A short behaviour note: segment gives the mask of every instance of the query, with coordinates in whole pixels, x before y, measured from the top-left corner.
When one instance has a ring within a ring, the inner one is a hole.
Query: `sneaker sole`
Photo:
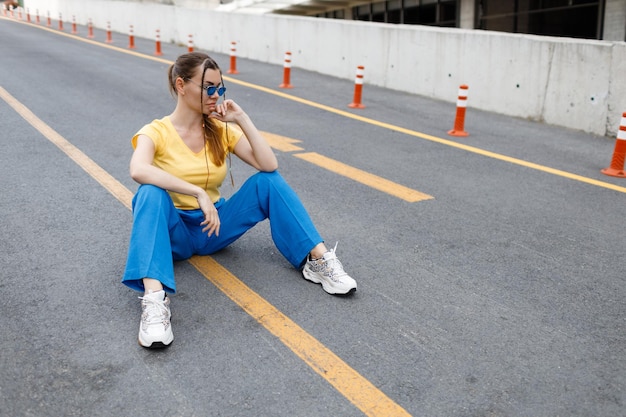
[[[152,349],[161,349],[169,347],[173,341],[174,337],[173,336],[173,332],[169,332],[169,338],[166,337],[165,340],[159,341],[155,341],[150,344],[147,342],[142,341],[141,336],[139,333],[138,340],[139,345],[145,348]]]
[[[348,292],[344,293],[336,293],[332,295],[341,296],[349,296],[355,293],[357,289],[355,288],[351,288]]]
[[[308,275],[307,271],[303,270],[303,277],[309,281],[317,284],[321,284],[323,290],[329,294],[333,295],[342,296],[347,296],[352,294],[356,291],[356,287],[350,289],[346,292],[339,292],[334,288],[328,285],[324,282],[320,280],[314,275]]]
[[[166,344],[163,342],[154,342],[150,345],[143,344],[141,340],[138,339],[138,341],[139,345],[145,348],[150,349],[164,349],[170,346],[173,340]]]

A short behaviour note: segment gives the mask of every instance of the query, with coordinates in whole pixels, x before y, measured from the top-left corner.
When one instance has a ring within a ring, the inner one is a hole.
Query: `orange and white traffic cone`
[[[292,88],[294,87],[290,84],[290,80],[291,58],[291,52],[286,52],[285,55],[284,60],[284,64],[283,83],[278,87],[281,88]]]
[[[128,49],[135,49],[134,33],[133,26],[134,25],[130,25],[129,30],[129,42]]]
[[[230,67],[228,71],[229,74],[238,74],[236,63],[236,42],[232,40],[230,50]]]
[[[77,28],[76,19],[74,15],[72,17],[72,29],[71,33],[73,34],[77,34],[78,33]]]
[[[194,52],[193,36],[194,35],[190,34],[188,36],[188,51],[189,53]]]
[[[160,56],[163,55],[161,49],[160,30],[161,29],[157,29],[156,32],[155,54],[156,56]]]
[[[94,34],[92,20],[93,19],[89,18],[88,23],[88,38],[92,39],[93,37],[94,39]]]
[[[464,129],[464,125],[466,109],[467,105],[467,97],[468,85],[461,85],[459,89],[458,97],[457,102],[457,108],[454,126],[454,128],[448,132],[449,135],[454,136],[464,137],[469,135]]]
[[[58,29],[58,30],[62,31],[64,30],[63,25],[62,14],[60,13],[59,12]]]
[[[106,43],[111,43],[113,42],[112,38],[111,27],[109,20],[107,23],[106,38]]]
[[[353,108],[365,108],[361,101],[362,101],[362,90],[364,74],[364,66],[357,66],[357,69],[355,79],[355,85],[353,99],[352,103],[349,104],[348,107]]]
[[[601,170],[602,173],[609,176],[626,178],[625,166],[626,152],[626,112],[624,112],[621,119],[611,163],[609,167]]]

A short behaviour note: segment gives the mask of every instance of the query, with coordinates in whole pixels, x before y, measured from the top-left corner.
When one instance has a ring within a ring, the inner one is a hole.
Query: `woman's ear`
[[[182,77],[177,77],[175,81],[175,85],[177,93],[183,95],[185,94],[184,87],[185,83]]]

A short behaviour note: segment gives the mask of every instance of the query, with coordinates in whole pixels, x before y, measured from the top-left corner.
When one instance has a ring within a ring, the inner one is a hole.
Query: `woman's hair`
[[[168,72],[170,93],[175,97],[178,95],[176,88],[176,80],[179,76],[185,82],[189,81],[197,72],[200,67],[202,74],[201,85],[204,85],[204,76],[207,69],[215,70],[219,71],[221,79],[221,71],[217,63],[206,54],[199,52],[191,52],[178,57],[174,64],[170,66]],[[220,166],[224,163],[227,153],[226,145],[222,139],[222,125],[217,122],[206,114],[203,114],[203,121],[204,137],[209,149],[211,159],[215,165]],[[200,103],[202,109],[202,102],[205,95],[203,91],[200,95]]]

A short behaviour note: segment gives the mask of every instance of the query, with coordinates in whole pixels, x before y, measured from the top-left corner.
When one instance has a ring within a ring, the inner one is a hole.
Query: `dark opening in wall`
[[[413,24],[452,27],[458,27],[458,16],[459,0],[387,0],[389,1],[378,2],[357,6],[352,9],[354,20],[372,21],[390,23]]]
[[[593,39],[601,39],[602,29],[601,24],[604,11],[604,0],[480,0],[478,4],[479,28],[487,30],[543,35]]]

